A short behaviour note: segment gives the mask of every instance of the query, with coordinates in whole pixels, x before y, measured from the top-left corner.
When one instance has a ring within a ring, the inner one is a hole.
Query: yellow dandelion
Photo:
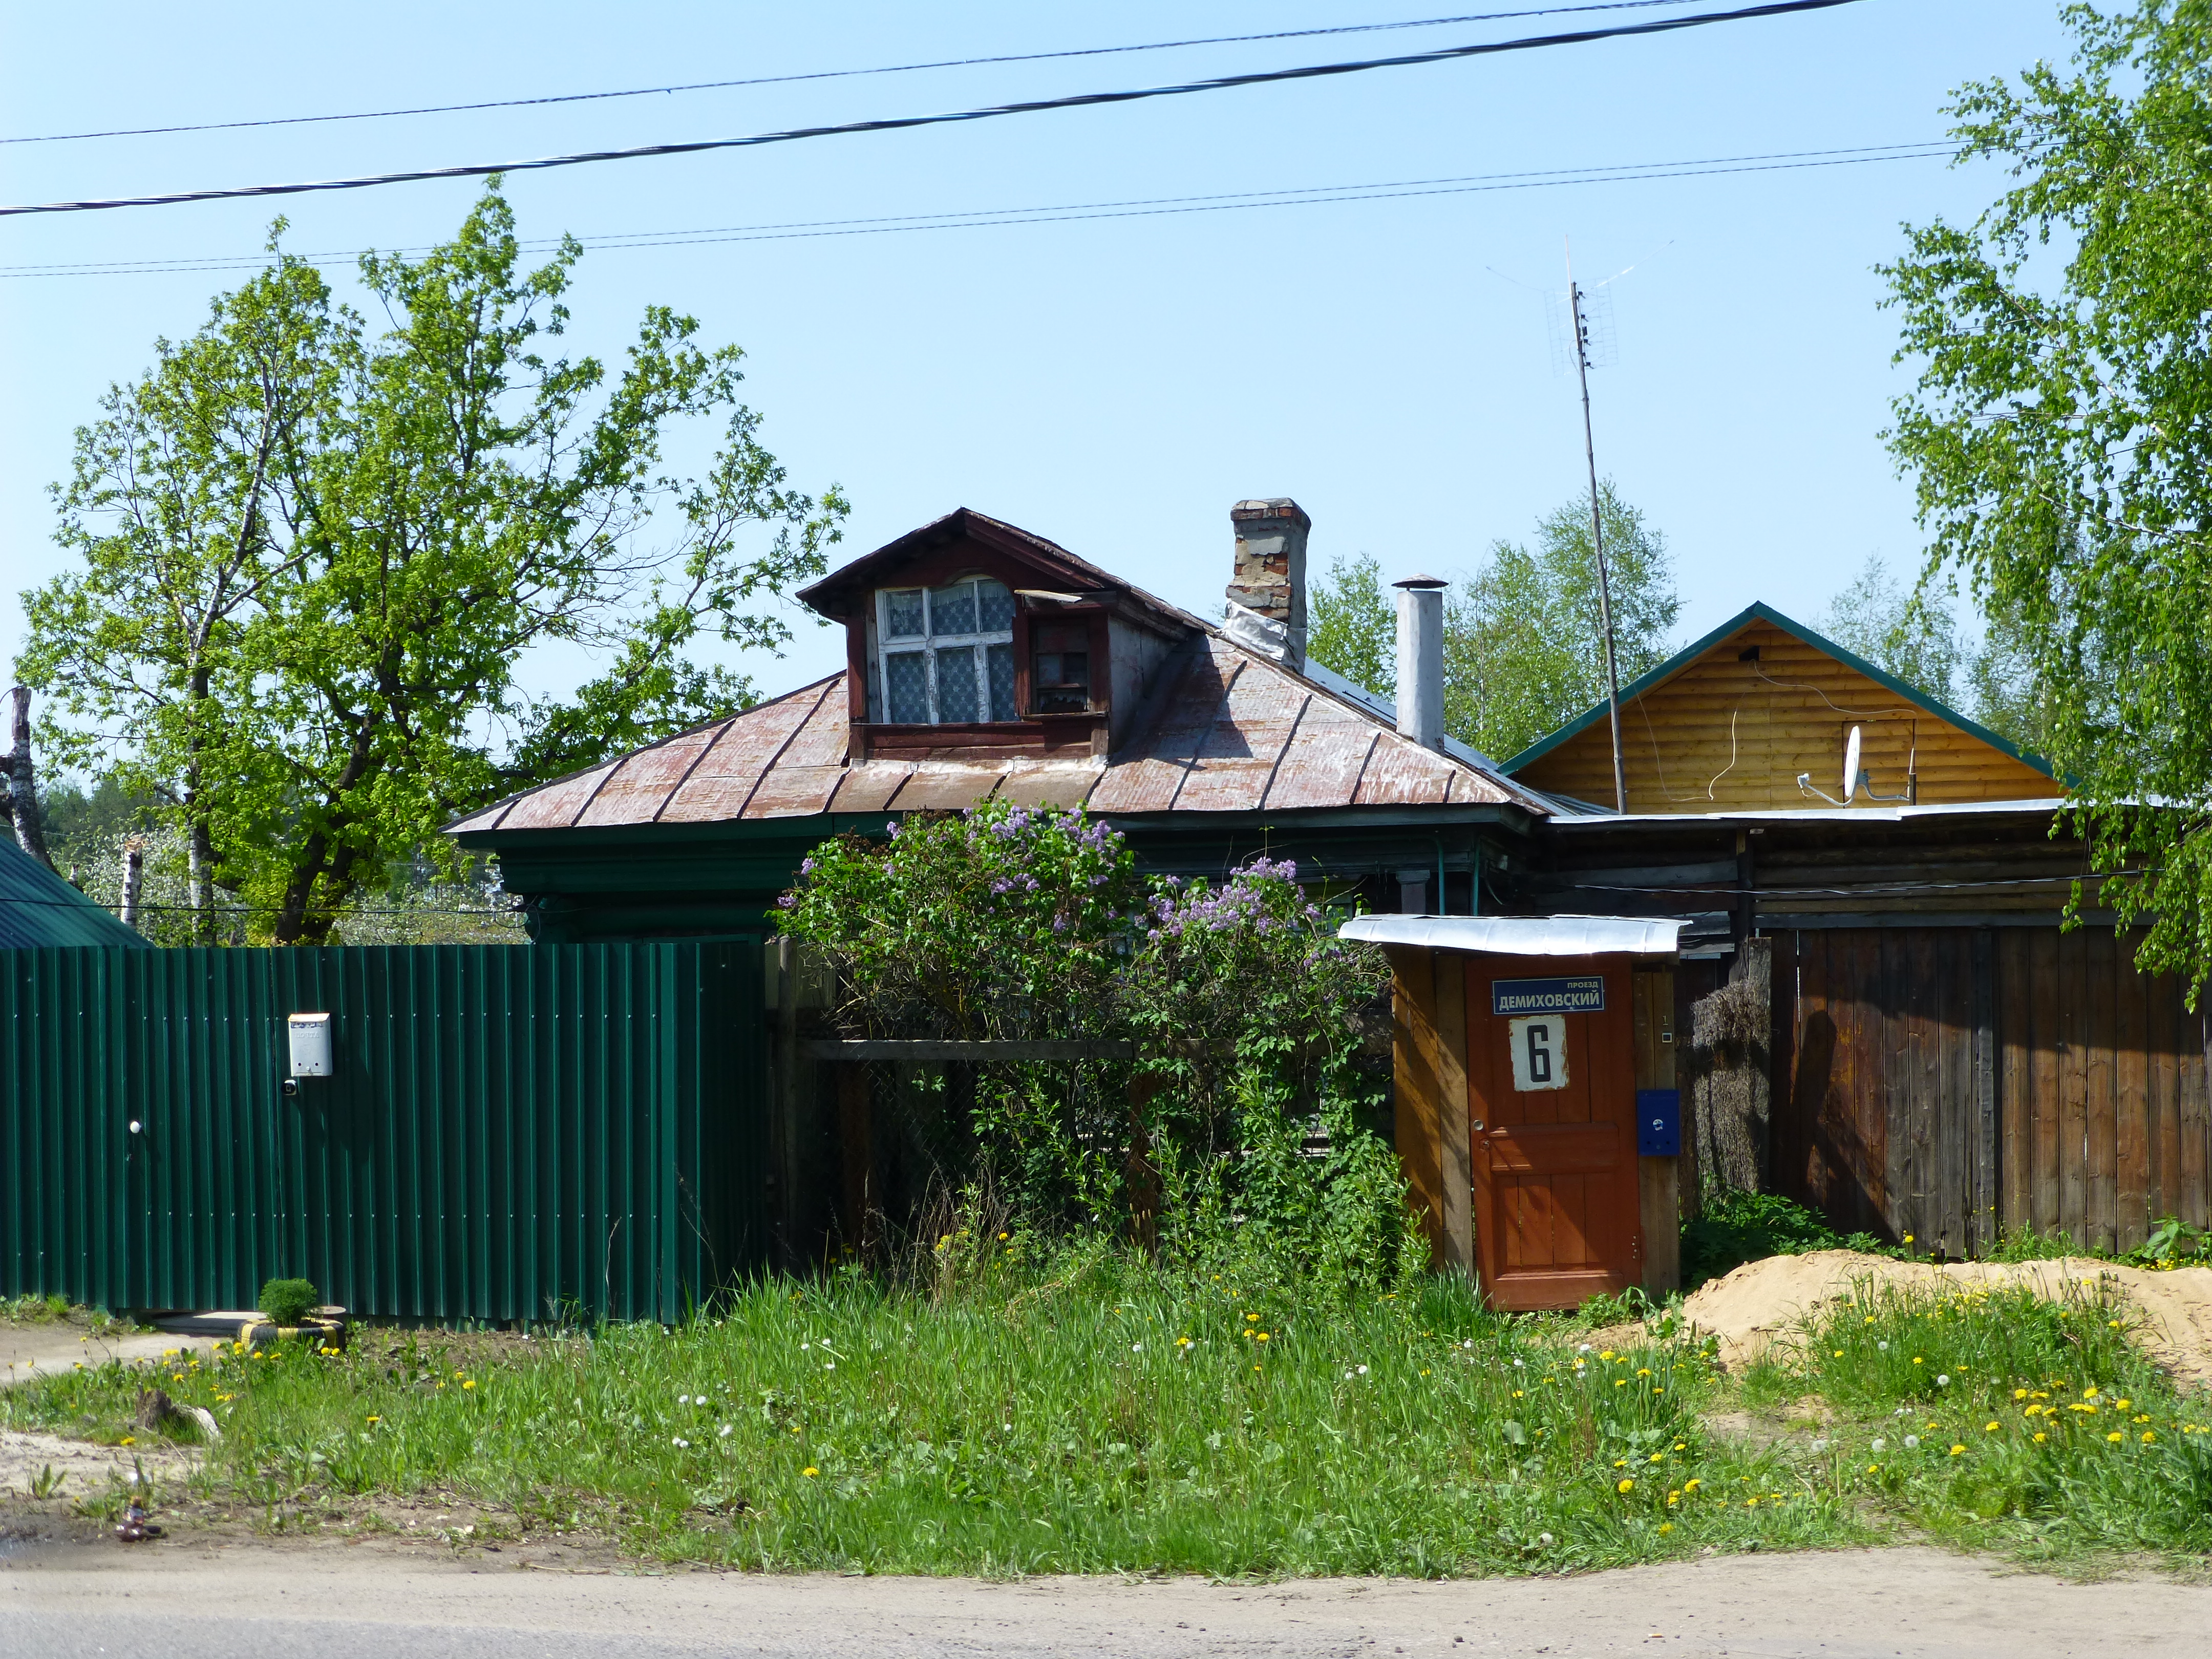
[[[2107,1434],[2106,1438],[2109,1443],[2122,1443],[2124,1439],[2124,1435],[2119,1431],[2113,1431]]]
[[[2047,1433],[2041,1431],[2037,1431],[2033,1437],[2035,1443],[2045,1443],[2047,1440]]]
[[[1999,1431],[2001,1426],[1998,1422],[1994,1420],[1985,1424],[1985,1431],[1994,1433]]]
[[[817,1468],[814,1466],[808,1466],[802,1472],[804,1478],[812,1478],[817,1475],[819,1472]]]
[[[1670,1522],[1665,1522],[1661,1524],[1657,1530],[1662,1534],[1670,1533],[1674,1530],[1674,1524]]]
[[[1686,1482],[1682,1490],[1686,1492],[1692,1492],[1698,1488],[1702,1483],[1700,1479],[1693,1478]]]
[[[2154,1441],[2155,1437],[2154,1431],[2145,1431],[2141,1437],[2142,1443],[2149,1443]]]
[[[1624,1494],[1632,1490],[1635,1484],[1632,1479],[1625,1478],[1617,1482],[1616,1488],[1617,1492]]]

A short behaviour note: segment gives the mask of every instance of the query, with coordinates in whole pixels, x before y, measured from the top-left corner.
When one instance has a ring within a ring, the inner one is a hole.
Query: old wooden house
[[[534,937],[556,942],[757,933],[810,848],[847,830],[876,833],[905,813],[970,807],[989,799],[1085,810],[1125,830],[1147,868],[1215,879],[1260,852],[1294,859],[1311,878],[1362,890],[1373,908],[1463,912],[1476,904],[1478,872],[1524,843],[1551,804],[1437,730],[1403,732],[1390,706],[1305,659],[1304,569],[1310,520],[1293,501],[1243,501],[1233,509],[1226,621],[1212,623],[1165,603],[1045,538],[963,508],[845,565],[799,597],[846,631],[845,669],[746,711],[487,808],[450,826],[465,847],[498,854],[506,886],[526,900]]]
[[[1704,1180],[1757,1181],[1823,1209],[1836,1224],[1958,1255],[1987,1248],[2001,1229],[2065,1230],[2084,1243],[2129,1249],[2165,1214],[2206,1224],[2212,1113],[2207,1107],[2205,1016],[2186,1009],[2182,985],[2135,971],[2132,945],[2097,908],[2084,847],[2053,830],[2063,789],[2037,758],[1778,612],[1754,605],[1622,690],[1621,723],[1627,813],[1597,807],[1613,797],[1609,725],[1597,708],[1503,764],[1505,773],[1558,802],[1510,899],[1529,912],[1591,910],[1685,919],[1678,995],[1683,1036],[1709,1098],[1688,1147]],[[2081,927],[2063,931],[2062,913],[2077,882],[2086,882]]]
[[[1149,869],[1217,878],[1263,850],[1381,915],[1604,918],[1671,924],[1672,950],[1634,962],[1638,1082],[1679,1080],[1686,1097],[1681,1161],[1645,1162],[1638,1220],[1621,1234],[1652,1288],[1667,1283],[1674,1210],[1715,1181],[1771,1187],[1819,1206],[1839,1225],[1963,1255],[2021,1225],[2125,1248],[2165,1213],[2205,1223],[2212,1145],[2204,1017],[2186,1011],[2180,986],[2135,973],[2130,946],[2094,908],[2069,933],[2061,912],[2087,866],[2081,846],[2052,832],[2064,791],[2037,758],[1786,617],[1756,604],[1622,690],[1626,811],[1613,811],[1609,724],[1596,708],[1500,764],[1447,738],[1441,727],[1441,582],[1401,581],[1398,697],[1377,698],[1306,658],[1306,514],[1282,499],[1236,505],[1222,619],[1192,615],[1040,535],[962,509],[849,562],[800,596],[844,633],[844,668],[748,710],[495,805],[451,826],[465,847],[494,854],[541,941],[766,938],[766,915],[809,848],[830,836],[994,799],[1085,809],[1125,831]],[[1441,1262],[1474,1267],[1474,1082],[1432,1064],[1452,1012],[1450,947],[1397,946],[1401,1143]],[[810,1180],[797,1146],[836,1109],[779,1084],[784,1214]],[[1504,1206],[1497,1226],[1534,1234]]]

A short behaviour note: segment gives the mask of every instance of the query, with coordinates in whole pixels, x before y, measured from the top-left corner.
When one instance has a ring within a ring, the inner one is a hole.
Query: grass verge
[[[1462,1288],[1346,1301],[1094,1262],[1073,1276],[1010,1275],[950,1291],[890,1289],[857,1276],[820,1287],[763,1283],[711,1316],[677,1328],[617,1328],[478,1364],[437,1340],[368,1341],[355,1352],[230,1351],[210,1370],[172,1361],[162,1382],[179,1402],[209,1405],[225,1431],[196,1480],[203,1492],[277,1513],[343,1496],[450,1492],[502,1509],[522,1535],[580,1528],[606,1532],[641,1555],[751,1567],[1000,1575],[1068,1571],[1435,1575],[1586,1569],[1720,1549],[1835,1544],[1871,1535],[1840,1484],[1780,1453],[1709,1437],[1698,1415],[1717,1385],[1708,1356],[1688,1346],[1581,1352],[1579,1326],[1486,1316]],[[17,1390],[0,1401],[0,1422],[121,1440],[143,1374],[107,1366]]]
[[[1820,1467],[1838,1488],[1859,1490],[1934,1537],[2048,1565],[2112,1553],[2148,1552],[2176,1560],[2212,1553],[2212,1400],[2179,1390],[2141,1352],[2128,1310],[2087,1281],[2060,1302],[2006,1288],[1911,1294],[1868,1285],[1812,1324],[1798,1344],[1752,1370],[1742,1381],[1743,1398],[1755,1406],[1814,1400],[1828,1419],[1805,1435],[1799,1462]]]

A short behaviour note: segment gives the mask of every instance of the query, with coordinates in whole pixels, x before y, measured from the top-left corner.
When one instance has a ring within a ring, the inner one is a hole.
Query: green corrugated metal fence
[[[766,1257],[766,1047],[757,944],[674,942],[640,945],[148,951],[81,948],[0,951],[0,1293],[57,1294],[115,1309],[252,1307],[266,1278],[299,1275],[358,1315],[429,1320],[542,1320],[562,1314],[670,1320]],[[288,1013],[325,1011],[333,1016],[335,1076],[302,1080],[288,1097]]]

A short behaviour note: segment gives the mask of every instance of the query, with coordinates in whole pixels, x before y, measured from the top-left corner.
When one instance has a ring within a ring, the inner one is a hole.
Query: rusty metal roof
[[[1025,805],[1085,808],[1103,816],[1510,805],[1548,816],[1549,801],[1491,769],[1414,744],[1371,709],[1207,631],[1163,672],[1172,676],[1141,717],[1140,728],[1119,752],[1103,759],[1051,760],[1024,755],[994,762],[883,760],[849,763],[846,677],[837,674],[744,712],[503,801],[448,826],[451,834],[667,823],[730,822],[824,814],[967,809],[998,795]]]

